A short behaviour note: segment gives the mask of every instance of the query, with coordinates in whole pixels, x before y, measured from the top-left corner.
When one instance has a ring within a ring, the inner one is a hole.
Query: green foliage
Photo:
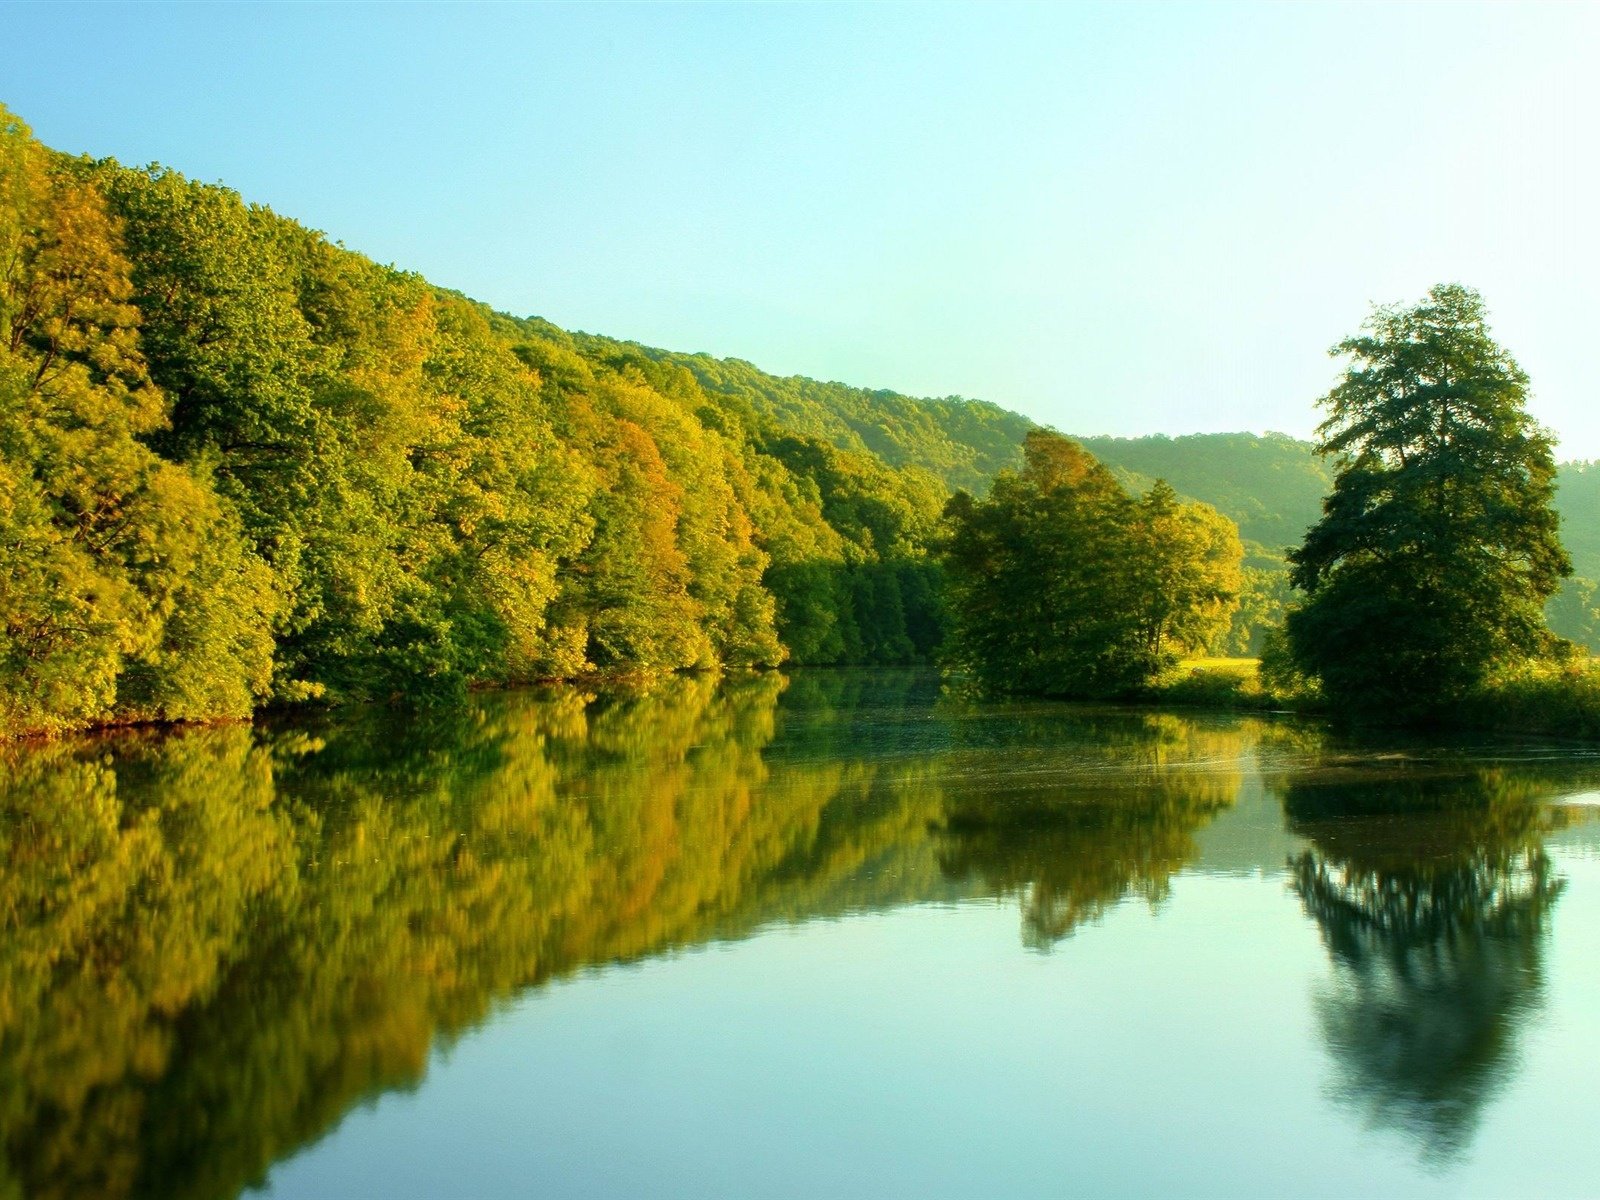
[[[1316,454],[1316,446],[1279,434],[1256,435],[1239,433],[1126,438],[1094,437],[1080,440],[1129,489],[1143,494],[1158,476],[1170,482],[1181,497],[1203,501],[1238,523],[1246,551],[1246,582],[1232,628],[1211,647],[1218,654],[1257,654],[1268,631],[1282,624],[1289,595],[1287,553],[1319,518],[1322,499],[1333,487],[1328,464]],[[1561,536],[1578,576],[1600,580],[1600,464],[1577,462],[1560,465],[1556,478],[1555,507],[1561,517]],[[1559,592],[1548,609],[1552,629],[1559,635],[1600,650],[1600,643],[1581,631],[1587,619]]]
[[[1466,288],[1442,284],[1419,307],[1378,309],[1359,334],[1334,350],[1353,359],[1342,381],[1323,401],[1330,414],[1321,429],[1323,453],[1340,456],[1323,517],[1293,554],[1293,581],[1308,597],[1288,618],[1289,647],[1300,671],[1319,680],[1328,702],[1342,709],[1377,709],[1389,715],[1421,714],[1468,696],[1495,664],[1544,653],[1551,645],[1542,607],[1571,567],[1557,537],[1550,438],[1525,413],[1527,376],[1487,332],[1481,298]]]
[[[1497,666],[1460,705],[1455,716],[1459,723],[1474,728],[1595,740],[1600,737],[1600,663],[1578,655],[1564,659],[1531,660]]]
[[[1210,649],[1220,656],[1259,656],[1272,632],[1282,628],[1292,595],[1287,564],[1269,566],[1248,566],[1243,567],[1239,606],[1234,612],[1227,628],[1213,639]]]
[[[1300,540],[1319,515],[1321,501],[1332,483],[1326,468],[1310,444],[1279,434],[1226,433],[1130,438],[1092,437],[1081,442],[1129,488],[1143,493],[1156,478],[1164,479],[1182,496],[1209,504],[1238,525],[1254,565],[1269,565]]]
[[[538,319],[515,320],[349,252],[227,190],[157,169],[57,157],[8,116],[0,131],[0,507],[7,635],[0,649],[0,734],[45,732],[109,721],[243,715],[264,699],[459,698],[470,686],[546,678],[811,662],[899,663],[929,657],[942,636],[938,569],[926,552],[951,477],[976,485],[1014,452],[1022,417],[960,400],[929,402],[763,375],[752,368],[566,333]]]
[[[1196,659],[1184,661],[1149,688],[1148,697],[1164,705],[1225,709],[1267,709],[1281,706],[1280,698],[1263,687],[1256,659]]]
[[[1237,599],[1241,550],[1233,524],[1206,506],[1180,503],[1170,488],[1160,484],[1138,501],[1130,497],[1102,465],[1075,443],[1048,431],[1033,431],[1027,438],[1023,471],[1001,473],[984,501],[959,493],[947,507],[943,562],[948,578],[949,658],[993,689],[1050,695],[1101,696],[1124,694],[1154,680],[1185,650],[1199,650],[1226,624]]]
[[[1127,553],[1130,590],[1128,602],[1140,636],[1153,661],[1162,662],[1170,655],[1204,648],[1227,626],[1240,595],[1242,550],[1236,525],[1207,504],[1181,503],[1170,486],[1160,480],[1134,504],[1130,526],[1131,544]]]
[[[990,403],[961,398],[915,399],[884,390],[869,390],[797,377],[775,377],[746,362],[675,353],[586,335],[581,340],[599,356],[645,360],[692,378],[722,421],[739,423],[749,430],[778,430],[827,444],[863,459],[878,459],[893,468],[918,467],[930,472],[948,489],[983,490],[1000,470],[1020,465],[1019,447],[1033,422]]]
[[[46,731],[95,722],[245,715],[267,688],[271,659],[270,625],[280,606],[274,579],[241,540],[235,511],[213,489],[203,463],[192,469],[160,459],[142,441],[168,428],[164,396],[150,381],[140,347],[130,268],[121,251],[121,227],[97,190],[31,140],[25,127],[0,110],[0,262],[6,266],[0,281],[0,603],[6,630],[0,649],[0,731]]]

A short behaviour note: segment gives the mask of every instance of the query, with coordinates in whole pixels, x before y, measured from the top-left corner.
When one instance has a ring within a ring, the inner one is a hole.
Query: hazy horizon
[[[983,399],[1078,435],[1241,431],[1311,437],[1318,398],[1338,371],[1325,348],[1357,328],[1374,302],[1414,302],[1436,281],[1462,281],[1483,292],[1498,336],[1533,378],[1533,414],[1556,433],[1561,459],[1600,458],[1600,407],[1592,403],[1586,349],[1600,310],[1588,281],[1600,266],[1600,241],[1585,210],[1600,176],[1589,153],[1600,90],[1584,69],[1600,44],[1600,8],[1590,5],[1078,7],[840,6],[157,6],[12,4],[0,98],[57,150],[161,164],[235,189],[358,250],[508,311],[644,344],[747,360],[766,370],[912,394]]]

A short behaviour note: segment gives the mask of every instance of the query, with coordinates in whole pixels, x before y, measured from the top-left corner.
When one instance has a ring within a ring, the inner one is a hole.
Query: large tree
[[[1293,583],[1308,595],[1286,622],[1291,656],[1336,705],[1421,715],[1469,692],[1496,662],[1539,653],[1552,643],[1541,613],[1545,602],[1572,568],[1558,538],[1551,437],[1525,412],[1529,378],[1488,332],[1481,296],[1460,285],[1440,285],[1415,307],[1377,308],[1359,333],[1332,349],[1350,360],[1343,379],[1322,401],[1328,415],[1319,432],[1321,453],[1338,457],[1335,479],[1321,518],[1291,557]]]
[[[1242,551],[1235,526],[1208,506],[1180,501],[1170,487],[1158,482],[1144,499],[1131,498],[1106,468],[1074,442],[1044,429],[1028,433],[1022,472],[1002,471],[983,501],[959,492],[947,507],[944,552],[949,618],[946,658],[998,691],[1089,697],[1121,695],[1144,685],[1175,662],[1179,653],[1201,649],[1226,624],[1237,601]]]

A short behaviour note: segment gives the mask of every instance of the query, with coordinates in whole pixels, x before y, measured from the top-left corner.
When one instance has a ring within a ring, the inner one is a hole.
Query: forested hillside
[[[238,715],[273,699],[452,696],[471,684],[716,665],[904,661],[929,654],[939,637],[936,573],[925,552],[952,480],[981,485],[1021,418],[959,399],[931,404],[762,375],[751,368],[565,333],[539,320],[513,320],[405,272],[378,265],[226,190],[167,171],[69,158],[40,146],[20,122],[0,112],[0,571],[6,632],[0,666],[0,730],[12,734],[102,723]],[[869,404],[895,416],[875,431]]]
[[[1079,441],[1133,489],[1143,492],[1157,479],[1165,479],[1179,494],[1211,505],[1239,524],[1241,537],[1259,553],[1280,560],[1285,548],[1297,544],[1318,517],[1331,481],[1325,462],[1315,455],[1311,445],[1281,434],[1226,433],[1129,438],[1087,437]]]
[[[580,342],[594,355],[643,354],[653,361],[685,367],[708,395],[756,415],[758,419],[846,450],[875,454],[893,467],[919,467],[930,471],[952,490],[984,491],[999,469],[1021,466],[1023,439],[1035,422],[990,403],[955,397],[920,400],[884,390],[869,390],[797,377],[776,377],[740,360],[717,360],[705,355],[684,355],[580,334]]]
[[[1018,467],[1030,420],[985,402],[923,399],[764,373],[745,362],[673,353],[508,316],[393,267],[381,266],[227,190],[164,170],[67,157],[44,147],[0,108],[0,703],[0,735],[117,722],[241,715],[274,700],[454,696],[470,685],[709,666],[903,662],[930,656],[942,638],[941,579],[929,550],[952,489],[983,494],[998,471]],[[1280,555],[1316,517],[1329,475],[1307,445],[1279,435],[1227,434],[1084,441],[1135,492],[1160,479],[1239,523],[1248,554],[1243,605],[1213,650],[1251,651],[1288,601]],[[1560,500],[1578,572],[1600,574],[1599,472],[1581,463],[1563,473]],[[1562,633],[1600,641],[1594,588],[1575,584],[1553,603]]]

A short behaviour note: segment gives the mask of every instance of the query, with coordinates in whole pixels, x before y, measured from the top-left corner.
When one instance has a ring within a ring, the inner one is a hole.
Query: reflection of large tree
[[[1320,928],[1336,970],[1333,982],[1315,998],[1323,1033],[1341,1073],[1334,1092],[1376,1125],[1404,1130],[1430,1161],[1446,1161],[1466,1150],[1484,1106],[1512,1070],[1516,1033],[1543,998],[1543,942],[1549,911],[1563,888],[1540,844],[1550,818],[1539,800],[1550,790],[1531,773],[1435,764],[1390,772],[1303,774],[1287,781],[1284,797],[1293,828],[1314,846],[1291,863],[1293,887]]]
[[[1239,761],[1253,734],[1251,725],[1231,722],[1214,726],[1173,716],[1108,711],[1064,724],[1057,713],[1021,708],[1007,721],[996,721],[975,731],[981,742],[951,756],[944,773],[947,842],[942,864],[952,876],[978,875],[990,888],[1021,897],[1024,941],[1044,949],[1131,895],[1155,905],[1167,896],[1171,878],[1198,854],[1193,833],[1234,801],[1240,784]]]

